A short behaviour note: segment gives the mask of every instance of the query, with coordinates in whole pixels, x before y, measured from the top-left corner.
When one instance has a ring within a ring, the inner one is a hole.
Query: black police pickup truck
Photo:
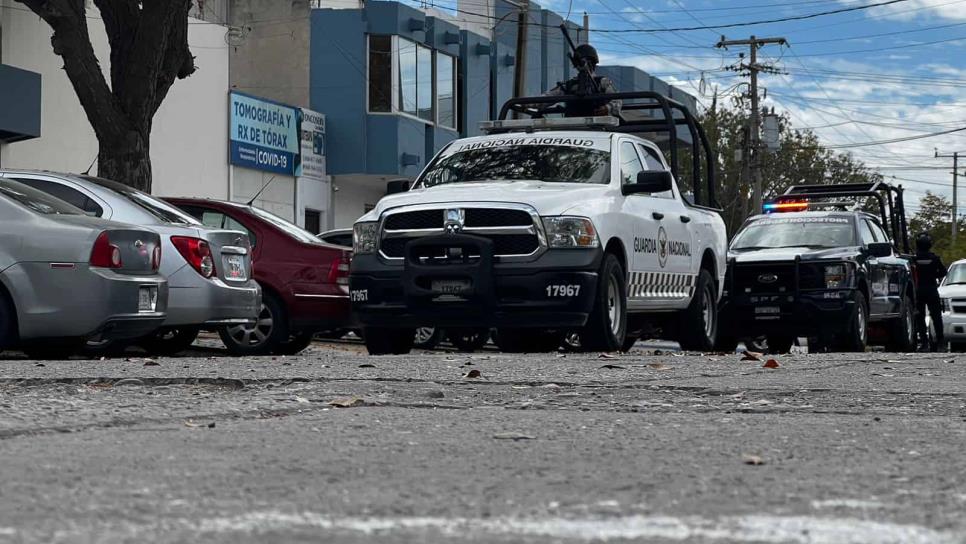
[[[915,287],[901,189],[882,183],[837,185],[792,187],[783,195],[764,204],[764,213],[748,219],[733,239],[729,249],[729,264],[721,310],[720,349],[733,350],[739,340],[766,337],[770,352],[787,352],[798,337],[809,337],[810,352],[816,347],[840,351],[864,351],[869,341],[885,343],[891,351],[915,351]],[[863,211],[878,202],[879,214]],[[845,198],[851,201],[828,201]]]

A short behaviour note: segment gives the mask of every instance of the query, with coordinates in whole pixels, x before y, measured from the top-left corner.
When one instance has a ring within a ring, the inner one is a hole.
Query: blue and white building
[[[419,9],[403,2],[380,0],[294,0],[288,3],[259,0],[195,0],[188,39],[200,70],[189,78],[176,82],[155,120],[151,143],[156,193],[168,196],[206,196],[245,201],[261,191],[257,204],[315,230],[349,226],[384,195],[387,180],[413,178],[440,148],[456,138],[478,134],[479,122],[494,118],[513,92],[519,8],[509,0],[458,0],[456,10]],[[0,160],[3,166],[83,171],[96,155],[97,141],[49,43],[50,29],[28,10],[0,7],[0,62],[19,68],[0,67],[0,90]],[[577,44],[588,40],[582,27],[531,1],[527,30],[524,86],[527,94],[540,94],[573,75],[559,24],[565,23]],[[270,155],[314,165],[311,171],[261,165],[237,148],[241,124],[229,112],[240,97],[279,111],[295,111],[318,118],[314,124],[301,126],[299,146],[291,136],[274,142]],[[688,94],[634,67],[600,66],[621,91],[653,90],[693,106],[696,101]],[[90,24],[95,49],[106,71],[110,63],[102,25]],[[316,156],[310,164],[302,157],[308,149]],[[10,89],[17,89],[17,100],[8,99]],[[89,8],[91,21],[100,14]]]

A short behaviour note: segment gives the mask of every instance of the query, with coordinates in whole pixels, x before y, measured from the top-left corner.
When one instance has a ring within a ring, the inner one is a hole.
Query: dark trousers
[[[932,324],[934,328],[935,337],[939,345],[943,345],[943,326],[940,299],[937,290],[923,290],[917,292],[917,327],[922,343],[928,343],[928,337],[925,320],[925,312],[927,308],[932,318]]]

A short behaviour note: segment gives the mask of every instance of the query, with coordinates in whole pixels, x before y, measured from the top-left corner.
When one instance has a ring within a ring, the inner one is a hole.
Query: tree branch
[[[61,56],[64,62],[64,69],[92,126],[99,141],[115,141],[126,133],[130,126],[104,77],[89,37],[84,0],[17,0],[43,19],[53,30],[51,41],[55,54]]]
[[[123,93],[122,69],[127,63],[136,34],[134,30],[138,27],[140,19],[140,8],[136,0],[92,0],[101,14],[111,51],[110,57],[111,75],[111,87],[116,96]]]

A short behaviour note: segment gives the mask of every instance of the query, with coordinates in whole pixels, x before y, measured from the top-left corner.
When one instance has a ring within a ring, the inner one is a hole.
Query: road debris
[[[338,408],[348,408],[352,407],[363,406],[366,404],[365,400],[359,397],[350,397],[346,398],[342,398],[333,400],[328,403],[328,405]]]

